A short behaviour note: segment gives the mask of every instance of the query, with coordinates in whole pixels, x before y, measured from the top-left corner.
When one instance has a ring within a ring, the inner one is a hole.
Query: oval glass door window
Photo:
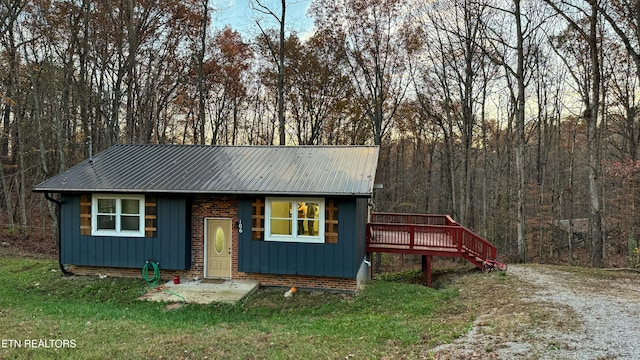
[[[222,228],[218,227],[216,231],[215,244],[215,250],[218,255],[222,254],[223,250],[224,250],[225,238],[224,232]]]

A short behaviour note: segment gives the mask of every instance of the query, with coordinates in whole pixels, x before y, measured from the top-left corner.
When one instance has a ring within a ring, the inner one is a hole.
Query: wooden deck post
[[[431,287],[432,277],[431,271],[432,265],[432,256],[424,255],[422,255],[422,269],[426,284],[427,287]]]

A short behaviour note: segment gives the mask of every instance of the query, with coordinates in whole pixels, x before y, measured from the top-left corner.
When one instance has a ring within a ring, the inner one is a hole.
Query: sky
[[[215,28],[220,29],[227,25],[238,31],[246,38],[255,36],[259,33],[259,29],[255,22],[257,18],[262,17],[261,23],[264,29],[277,27],[275,20],[271,17],[257,12],[251,9],[249,5],[249,0],[221,0],[213,7],[221,9],[217,13],[213,15],[212,23]],[[286,13],[285,24],[288,31],[296,31],[301,38],[310,33],[313,28],[313,20],[305,15],[310,4],[311,0],[287,0],[288,4]],[[264,0],[264,4],[272,8],[279,16],[280,10],[280,1],[276,0]]]

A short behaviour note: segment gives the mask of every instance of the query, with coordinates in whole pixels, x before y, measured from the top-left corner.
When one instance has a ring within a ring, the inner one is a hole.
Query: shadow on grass
[[[459,266],[461,267],[456,267],[432,269],[432,289],[443,289],[450,285],[457,279],[480,271],[478,268],[471,266]],[[411,269],[398,272],[375,274],[373,279],[391,282],[426,285],[426,281],[422,272],[420,269]]]

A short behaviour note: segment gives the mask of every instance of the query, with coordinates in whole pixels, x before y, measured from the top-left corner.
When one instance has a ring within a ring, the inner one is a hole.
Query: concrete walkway
[[[174,285],[173,281],[165,283],[141,296],[138,300],[143,300],[161,302],[182,302],[181,298],[171,293],[173,292],[183,297],[186,303],[210,304],[214,302],[231,303],[236,303],[255,291],[259,288],[259,282],[255,281],[239,280],[227,280],[220,283],[211,283],[199,281],[190,281]]]

